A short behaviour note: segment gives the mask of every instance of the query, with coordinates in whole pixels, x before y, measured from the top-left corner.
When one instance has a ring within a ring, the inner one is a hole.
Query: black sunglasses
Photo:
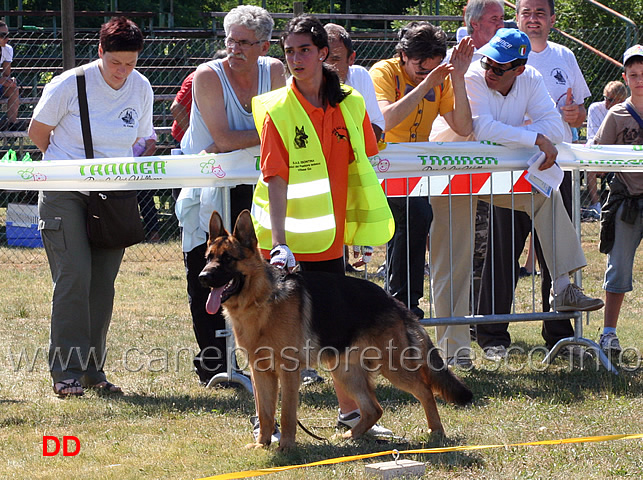
[[[505,73],[515,69],[518,67],[513,67],[509,69],[504,70],[494,66],[486,62],[484,58],[483,57],[480,61],[481,65],[484,70],[490,70],[496,75],[500,77],[502,77]]]
[[[0,32],[0,39],[2,39],[6,38],[10,35],[9,32]]]

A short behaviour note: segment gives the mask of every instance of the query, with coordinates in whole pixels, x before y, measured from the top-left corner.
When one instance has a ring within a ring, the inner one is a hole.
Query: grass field
[[[381,422],[405,439],[395,443],[379,443],[367,439],[348,443],[333,438],[337,403],[330,383],[301,388],[300,421],[329,442],[318,441],[298,431],[298,449],[283,455],[274,448],[250,451],[243,448],[251,439],[250,415],[254,412],[253,398],[244,391],[202,388],[193,373],[191,360],[196,348],[187,304],[183,267],[178,245],[172,258],[159,258],[144,262],[125,262],[117,282],[117,299],[109,337],[108,378],[125,389],[125,396],[101,396],[93,391],[78,399],[61,400],[53,396],[46,358],[48,339],[51,282],[47,264],[3,265],[0,291],[0,479],[140,479],[194,479],[227,472],[302,463],[355,454],[454,445],[486,445],[626,433],[643,433],[643,370],[640,353],[643,349],[643,303],[641,289],[643,257],[640,250],[635,266],[636,290],[628,296],[618,328],[622,346],[632,348],[617,377],[592,364],[575,369],[560,358],[544,371],[524,354],[515,354],[508,363],[496,364],[477,358],[474,369],[460,374],[475,393],[474,405],[466,408],[438,405],[449,438],[444,442],[430,436],[418,401],[381,380],[377,392],[385,412]],[[623,440],[611,442],[531,447],[518,447],[406,457],[427,463],[426,479],[641,478],[643,467],[642,440]],[[291,471],[264,477],[279,479],[364,479],[364,464],[392,459],[388,457]],[[584,244],[590,265],[585,271],[584,286],[590,294],[599,295],[605,260],[592,239]],[[82,445],[79,455],[43,457],[43,435],[77,437]],[[513,341],[526,352],[542,344],[539,323],[511,324]],[[602,326],[602,313],[592,314],[584,334],[595,341]],[[520,280],[519,303],[531,303],[525,290],[532,282]]]

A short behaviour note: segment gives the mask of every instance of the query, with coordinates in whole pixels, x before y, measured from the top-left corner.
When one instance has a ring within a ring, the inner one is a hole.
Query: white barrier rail
[[[258,161],[259,147],[221,154],[116,158],[105,159],[28,162],[0,161],[0,188],[15,190],[87,191],[92,190],[138,190],[179,187],[207,187],[230,186],[242,183],[255,183],[259,175]],[[455,142],[451,143],[429,142],[387,144],[371,161],[380,179],[419,176],[433,176],[458,174],[518,171],[526,169],[528,159],[537,152],[536,148],[511,148],[484,142]],[[643,146],[600,146],[588,147],[572,144],[560,144],[558,163],[565,170],[581,169],[595,171],[643,171]],[[440,191],[439,180],[431,189],[432,195]],[[502,185],[507,182],[493,182]]]

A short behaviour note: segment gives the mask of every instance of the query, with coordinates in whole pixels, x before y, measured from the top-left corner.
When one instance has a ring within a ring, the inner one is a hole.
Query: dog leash
[[[317,440],[322,441],[329,444],[330,442],[325,438],[315,434],[308,429],[303,425],[299,419],[297,421],[298,426],[307,434],[313,438]]]

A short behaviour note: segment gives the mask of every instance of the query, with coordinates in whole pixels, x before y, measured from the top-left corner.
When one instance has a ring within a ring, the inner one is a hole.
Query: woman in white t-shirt
[[[114,284],[125,249],[101,249],[90,245],[86,231],[87,206],[89,198],[87,192],[61,192],[41,191],[39,197],[39,225],[54,284],[50,337],[49,362],[54,392],[60,396],[81,396],[86,388],[95,388],[107,393],[122,393],[121,388],[107,381],[103,368],[106,354],[106,337],[113,309]],[[123,17],[115,17],[101,27],[98,51],[99,59],[84,66],[89,113],[95,158],[130,157],[137,138],[151,136],[153,93],[148,80],[134,69],[143,46],[143,35],[135,23]],[[33,115],[29,129],[29,137],[44,154],[44,160],[72,160],[86,158],[81,128],[75,72],[70,70],[53,79],[45,88]]]

